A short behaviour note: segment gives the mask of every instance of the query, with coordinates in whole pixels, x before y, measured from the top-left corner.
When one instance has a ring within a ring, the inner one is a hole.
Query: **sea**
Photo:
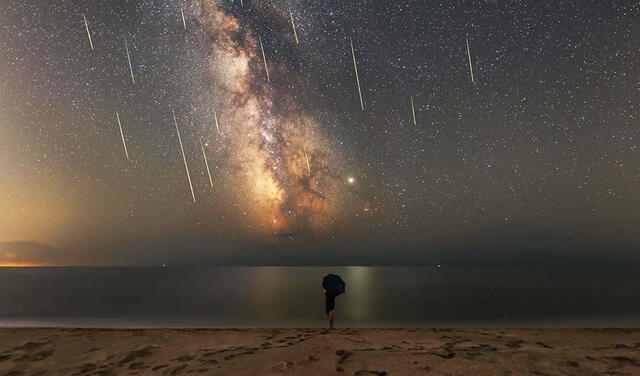
[[[295,327],[326,327],[321,279],[328,273],[339,274],[347,284],[346,293],[336,299],[336,326],[359,328],[428,327],[534,327],[565,328],[640,327],[640,268],[502,268],[424,267],[340,267],[82,267],[0,268],[0,327],[93,327],[116,328],[199,327],[216,328]]]

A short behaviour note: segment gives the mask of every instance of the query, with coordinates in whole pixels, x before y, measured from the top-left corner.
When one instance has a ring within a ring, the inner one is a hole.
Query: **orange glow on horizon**
[[[18,262],[4,262],[0,261],[0,268],[5,267],[37,267],[54,266],[58,266],[54,264],[40,263]]]

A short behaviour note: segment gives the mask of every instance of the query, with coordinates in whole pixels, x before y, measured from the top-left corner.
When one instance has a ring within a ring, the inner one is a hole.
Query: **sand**
[[[0,328],[0,375],[297,375],[466,375],[640,375],[640,330],[608,329],[589,330],[525,329],[338,329],[331,331],[316,329],[147,329],[141,330]]]

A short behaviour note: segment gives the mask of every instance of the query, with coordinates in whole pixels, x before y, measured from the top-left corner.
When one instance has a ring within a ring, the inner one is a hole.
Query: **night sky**
[[[556,1],[298,0],[237,0],[53,1],[25,0],[0,3],[0,264],[86,265],[235,264],[598,264],[640,264],[640,149],[640,48],[640,7],[636,1]],[[129,68],[125,38],[135,81]]]

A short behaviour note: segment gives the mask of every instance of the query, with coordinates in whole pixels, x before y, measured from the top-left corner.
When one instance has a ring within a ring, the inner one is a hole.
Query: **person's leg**
[[[334,325],[334,318],[335,310],[333,310],[328,313],[329,319],[330,329],[333,329]]]
[[[327,293],[325,300],[325,311],[327,314],[329,322],[329,326],[331,330],[333,327],[334,318],[335,300],[335,296],[328,294]]]

